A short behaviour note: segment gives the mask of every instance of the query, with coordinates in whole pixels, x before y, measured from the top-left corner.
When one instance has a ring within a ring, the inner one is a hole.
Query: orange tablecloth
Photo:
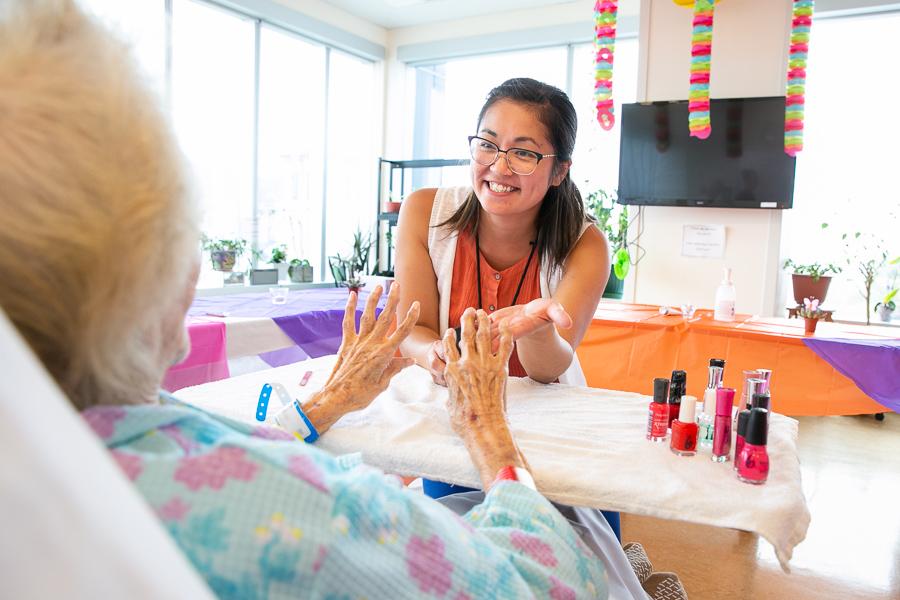
[[[678,315],[660,315],[658,306],[602,302],[577,352],[589,386],[651,394],[653,377],[669,377],[673,369],[684,369],[688,375],[688,393],[701,398],[706,385],[708,360],[713,357],[726,359],[725,385],[740,389],[743,370],[765,368],[773,370],[771,385],[773,410],[786,415],[842,415],[886,412],[886,408],[868,397],[853,383],[803,344],[803,321],[740,315],[731,323],[714,321],[710,310],[698,310],[692,319],[687,320]],[[883,327],[869,327],[820,322],[815,335],[819,337],[872,339],[897,338],[899,332]]]

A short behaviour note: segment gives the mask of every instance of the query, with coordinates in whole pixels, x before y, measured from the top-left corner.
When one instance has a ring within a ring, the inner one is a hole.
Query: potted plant
[[[348,293],[353,292],[359,292],[362,287],[365,287],[366,284],[360,278],[359,274],[353,273],[349,275],[344,284],[348,289]]]
[[[289,264],[288,269],[289,276],[292,282],[298,283],[313,282],[313,268],[307,259],[292,259]]]
[[[586,199],[586,207],[589,213],[593,215],[596,220],[596,225],[606,236],[612,252],[610,274],[603,296],[605,298],[622,299],[624,290],[624,281],[632,265],[639,261],[632,261],[627,238],[629,223],[628,215],[624,206],[618,204],[614,195],[600,189],[589,194]]]
[[[810,298],[808,297],[803,299],[800,307],[797,313],[804,319],[805,325],[805,334],[810,335],[814,334],[818,321],[826,316],[826,313],[819,308],[821,301],[817,298]]]
[[[827,273],[841,273],[841,268],[832,264],[822,265],[817,262],[809,264],[799,264],[788,258],[782,267],[787,270],[792,270],[793,297],[798,306],[802,304],[805,298],[815,298],[824,303],[831,280],[831,276]]]
[[[880,320],[887,323],[891,321],[893,312],[896,310],[896,305],[893,299],[894,299],[900,290],[900,288],[896,288],[889,291],[880,302],[875,305],[874,310],[879,316]]]
[[[887,262],[888,252],[883,249],[884,244],[883,240],[877,239],[872,235],[859,232],[847,233],[841,234],[845,249],[846,261],[848,266],[855,266],[857,272],[861,277],[862,288],[859,293],[865,301],[866,324],[871,325],[870,317],[873,311],[871,306],[872,288],[878,273]],[[889,262],[895,264],[900,261],[900,257]]]
[[[280,281],[288,278],[288,267],[286,249],[286,244],[282,244],[272,248],[269,263],[275,267],[278,272],[278,280]]]
[[[202,244],[203,250],[209,252],[213,269],[217,271],[228,272],[232,271],[238,258],[242,255],[246,248],[247,241],[243,239],[212,239],[204,235],[202,239]]]

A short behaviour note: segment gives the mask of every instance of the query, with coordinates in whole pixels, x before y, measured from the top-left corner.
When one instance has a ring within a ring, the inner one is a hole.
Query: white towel
[[[730,463],[712,463],[708,449],[692,457],[680,457],[669,451],[668,444],[647,442],[645,438],[649,397],[638,394],[556,384],[547,386],[528,379],[511,378],[508,385],[508,418],[513,435],[529,463],[539,490],[550,499],[563,504],[604,509],[744,530],[760,534],[773,545],[782,567],[787,573],[793,548],[804,539],[811,518],[802,491],[797,446],[798,421],[775,413],[771,414],[768,447],[771,466],[767,484],[755,486],[738,481]],[[334,454],[361,452],[366,463],[392,473],[424,477],[479,488],[479,477],[460,438],[452,432],[445,406],[448,390],[434,384],[425,370],[412,366],[395,377],[389,388],[365,410],[346,415],[316,443]],[[208,410],[253,424],[260,389],[265,382],[281,382],[301,400],[323,385],[333,366],[333,355],[178,391],[177,397]],[[273,396],[266,422],[271,423],[280,406]],[[306,387],[299,387],[300,378],[307,369],[314,373]]]

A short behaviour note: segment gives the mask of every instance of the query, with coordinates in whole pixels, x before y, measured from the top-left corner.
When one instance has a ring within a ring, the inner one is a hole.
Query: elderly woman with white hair
[[[275,429],[252,428],[183,404],[158,392],[164,371],[186,351],[183,318],[192,298],[197,274],[197,220],[181,158],[157,105],[136,76],[127,51],[67,0],[14,1],[0,21],[0,216],[0,305],[207,582],[223,598],[330,597],[561,598],[607,596],[605,567],[553,505],[527,484],[527,465],[508,428],[503,408],[510,335],[504,331],[500,351],[491,353],[486,315],[470,310],[463,317],[460,357],[452,333],[445,339],[451,423],[466,445],[487,492],[483,502],[462,517],[372,468],[347,463]],[[355,294],[349,297],[339,358],[328,383],[301,408],[320,435],[345,414],[366,407],[411,360],[395,357],[395,350],[419,317],[416,303],[391,334],[398,294],[395,286],[380,317],[373,316],[380,289],[370,295],[358,332],[354,328]]]

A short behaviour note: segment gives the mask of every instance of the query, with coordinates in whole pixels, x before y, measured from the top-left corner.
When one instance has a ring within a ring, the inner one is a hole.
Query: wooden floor
[[[674,571],[680,576],[691,600],[720,599],[900,599],[900,415],[891,413],[880,423],[871,416],[833,417],[800,417],[799,447],[804,490],[812,517],[806,540],[795,548],[790,575],[782,573],[770,544],[755,535],[738,531],[631,515],[622,515],[623,542],[639,541],[645,548],[655,571]]]

